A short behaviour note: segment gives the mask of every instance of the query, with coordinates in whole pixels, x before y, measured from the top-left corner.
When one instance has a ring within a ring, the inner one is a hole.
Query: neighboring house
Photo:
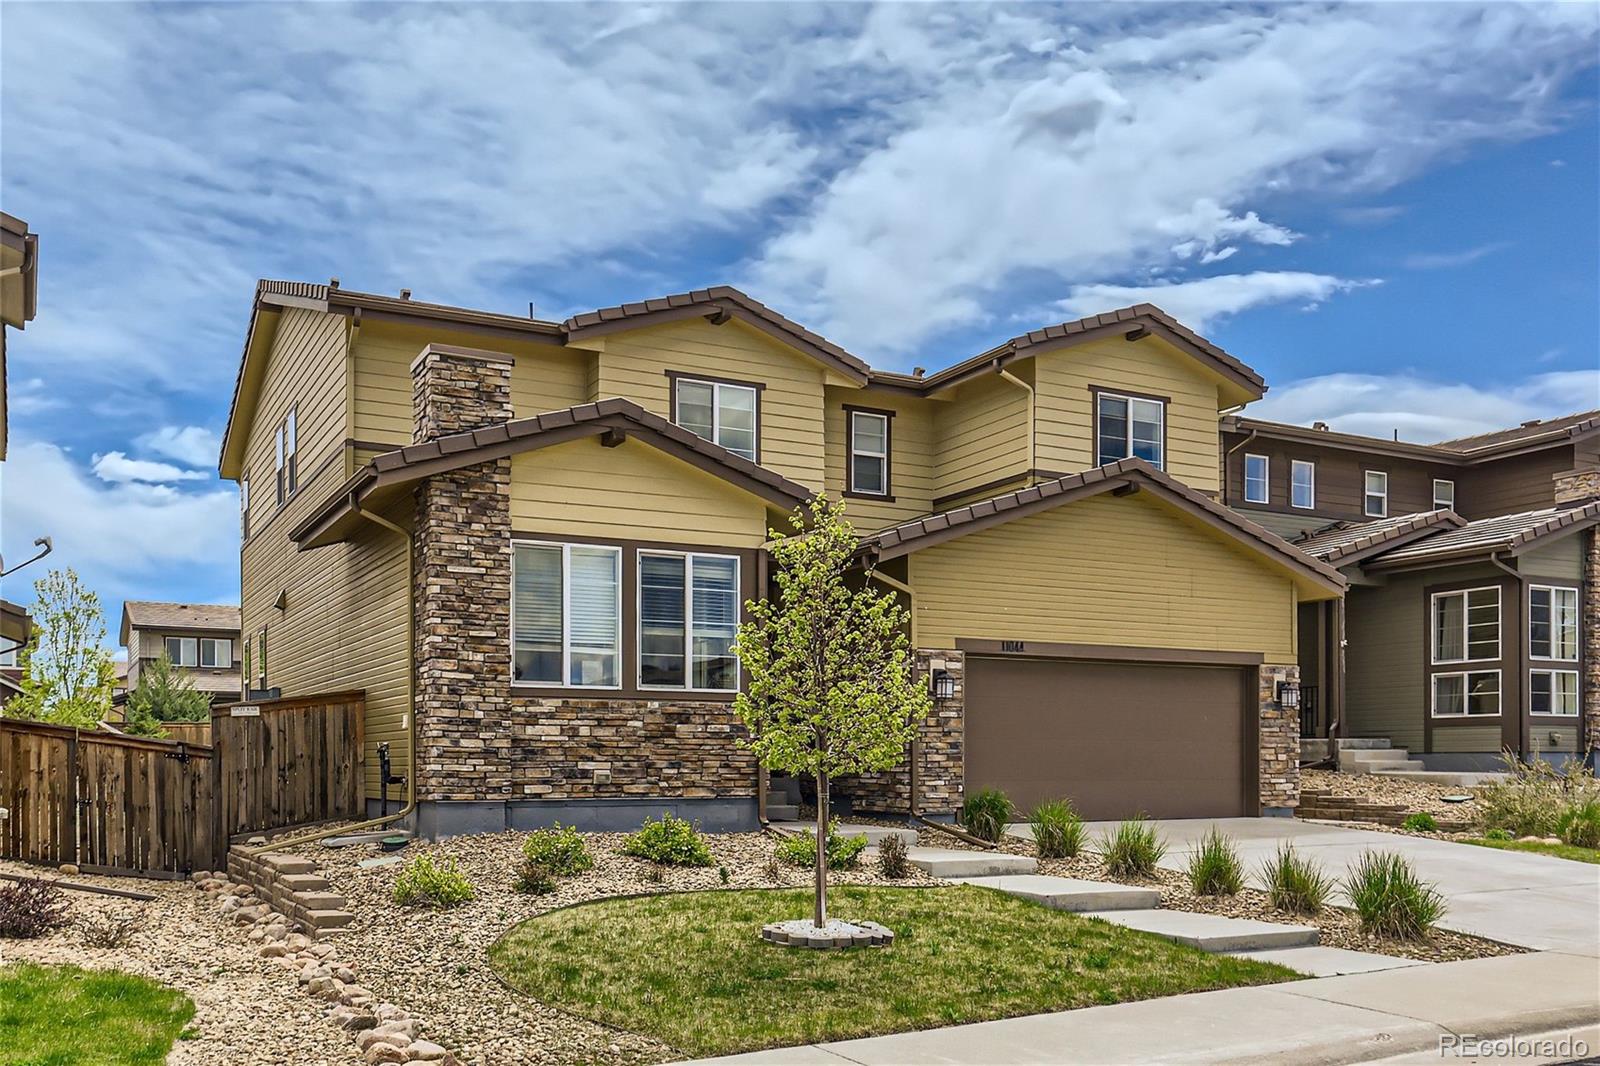
[[[730,646],[743,604],[768,586],[767,532],[814,492],[842,495],[866,540],[862,563],[910,604],[917,659],[938,697],[917,749],[916,796],[923,812],[949,816],[966,788],[1003,787],[1022,803],[1069,794],[1087,817],[1286,814],[1298,800],[1298,721],[1278,700],[1279,684],[1297,677],[1297,609],[1342,595],[1342,575],[1218,503],[1220,415],[1260,397],[1266,385],[1252,369],[1148,304],[1034,331],[931,375],[885,373],[735,290],[719,287],[548,322],[295,282],[258,285],[219,468],[241,487],[243,641],[251,686],[292,696],[353,689],[366,691],[369,795],[377,796],[375,744],[389,742],[400,774],[415,774],[420,828],[427,836],[562,821],[625,826],[673,808],[713,828],[755,825],[758,773],[729,707],[741,677]],[[858,810],[906,811],[907,772],[844,783]]]
[[[8,645],[0,649],[0,706],[21,692],[22,671],[19,663],[20,654],[19,649]]]
[[[137,688],[141,669],[164,655],[192,681],[196,689],[207,694],[214,703],[238,701],[242,695],[240,629],[240,608],[229,605],[206,605],[140,601],[124,601],[119,637],[127,652],[126,671],[120,682],[125,693]]]
[[[35,317],[37,306],[38,240],[24,221],[0,211],[0,462],[6,458],[8,438],[6,347],[10,328],[22,329]],[[27,643],[30,635],[30,619],[25,609],[0,597],[0,654],[15,657],[15,652]],[[0,667],[0,704],[18,691],[9,667]],[[0,574],[6,571],[0,561]]]
[[[1241,418],[1223,420],[1226,504],[1292,539],[1301,550],[1339,568],[1351,586],[1345,599],[1299,609],[1304,734],[1308,736],[1386,737],[1430,771],[1494,769],[1503,749],[1560,760],[1589,748],[1600,731],[1600,552],[1594,529],[1600,522],[1600,411],[1590,411],[1469,438],[1419,445]]]

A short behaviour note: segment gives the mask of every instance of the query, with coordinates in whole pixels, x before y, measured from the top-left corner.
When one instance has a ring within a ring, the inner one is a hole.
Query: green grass
[[[1494,840],[1482,838],[1464,838],[1461,842],[1496,849],[1537,853],[1570,860],[1600,865],[1600,849],[1585,848],[1572,845],[1537,841],[1503,840]]]
[[[840,917],[877,920],[895,930],[897,940],[888,948],[833,952],[771,946],[757,938],[762,924],[810,915],[812,895],[804,891],[714,891],[607,900],[551,912],[515,926],[491,950],[491,964],[506,982],[541,1001],[607,1024],[655,1037],[690,1055],[701,1056],[872,1035],[1291,979],[1300,976],[1285,968],[1198,950],[970,885],[950,888],[836,888],[830,891],[830,912]]]
[[[159,1066],[195,1012],[194,1004],[181,992],[147,979],[113,971],[89,971],[71,967],[45,967],[25,963],[0,966],[0,1066]]]

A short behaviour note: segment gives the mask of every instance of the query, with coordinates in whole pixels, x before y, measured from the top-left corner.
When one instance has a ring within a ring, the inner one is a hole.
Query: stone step
[[[943,878],[957,878],[1031,874],[1037,872],[1037,860],[1032,857],[1005,853],[922,847],[908,848],[908,858],[911,863],[932,876]]]
[[[1380,763],[1343,763],[1340,767],[1341,772],[1355,776],[1366,774],[1389,773],[1404,771],[1409,772],[1418,772],[1423,770],[1424,764],[1419,760],[1406,759],[1408,760],[1393,760]]]
[[[898,837],[910,848],[918,843],[918,833],[916,829],[840,822],[837,828],[838,834],[842,836],[866,836],[869,848],[874,848],[880,845],[884,839],[893,836]],[[780,821],[769,816],[769,820],[774,828],[780,831],[796,832],[814,835],[816,830],[815,823],[790,820]]]
[[[1025,874],[1010,876],[963,877],[952,879],[962,883],[993,889],[1037,902],[1053,909],[1076,912],[1148,909],[1159,907],[1160,889],[1045,875]]]
[[[1228,953],[1239,957],[1280,964],[1312,977],[1324,977],[1427,965],[1419,960],[1387,956],[1319,945],[1236,951]]]
[[[1402,768],[1380,767],[1370,771],[1375,775],[1451,786],[1470,787],[1508,779],[1504,772],[1436,771],[1426,771],[1420,761],[1412,764]]]
[[[1287,925],[1213,915],[1170,910],[1109,911],[1085,912],[1087,916],[1147,932],[1212,953],[1220,953],[1311,945],[1318,943],[1319,933],[1315,927]]]
[[[1385,749],[1391,747],[1392,741],[1388,738],[1338,738],[1337,743],[1338,749],[1342,751],[1351,750],[1368,750]]]
[[[305,912],[303,920],[312,932],[318,933],[342,929],[351,924],[353,917],[351,913],[341,910],[313,910]]]
[[[770,823],[782,822],[786,823],[799,821],[799,806],[793,805],[772,803],[769,799],[767,806],[767,816]]]

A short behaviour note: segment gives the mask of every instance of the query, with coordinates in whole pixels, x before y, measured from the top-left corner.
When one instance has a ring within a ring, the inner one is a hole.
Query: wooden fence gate
[[[214,748],[223,754],[218,783],[221,830],[225,837],[336,819],[365,817],[365,789],[363,765],[365,707],[363,690],[304,697],[242,703],[214,709],[210,730]]]
[[[214,869],[220,862],[214,803],[213,748],[36,723],[0,719],[0,803],[9,814],[0,824],[0,855],[25,861],[55,865],[71,862],[87,873],[136,873],[152,877],[179,878],[196,869]]]

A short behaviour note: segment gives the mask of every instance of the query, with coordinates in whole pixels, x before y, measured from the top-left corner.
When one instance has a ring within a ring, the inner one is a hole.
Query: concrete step
[[[1380,762],[1349,762],[1340,764],[1340,772],[1357,776],[1367,774],[1388,773],[1400,771],[1423,771],[1424,764],[1419,760],[1406,759],[1404,760],[1391,760]]]
[[[1304,762],[1319,761],[1329,758],[1332,754],[1332,742],[1325,738],[1304,738],[1300,739],[1299,759]]]
[[[769,822],[797,822],[799,818],[799,806],[774,803],[769,800],[767,807],[767,815]]]
[[[922,847],[908,848],[908,858],[911,863],[932,876],[943,878],[959,878],[1030,874],[1037,872],[1037,860],[1032,857],[1005,853]]]
[[[1213,915],[1163,909],[1159,910],[1109,911],[1087,912],[1088,916],[1157,935],[1213,953],[1219,953],[1315,945],[1320,935],[1315,927],[1287,925]]]
[[[910,848],[918,843],[918,831],[911,828],[891,827],[841,822],[836,829],[840,836],[866,836],[869,848],[876,848],[885,839],[892,836],[898,837]],[[780,821],[769,814],[769,820],[775,829],[814,835],[816,830],[815,823],[792,820]]]
[[[1023,874],[1025,875],[952,878],[958,882],[993,889],[1037,902],[1053,909],[1076,912],[1148,909],[1159,907],[1160,893],[1158,889],[1045,875]]]
[[[1325,977],[1427,965],[1419,960],[1387,956],[1319,945],[1227,952],[1238,957],[1279,964],[1313,977]]]
[[[1379,749],[1352,749],[1344,752],[1343,758],[1348,761],[1371,764],[1378,764],[1399,761],[1404,761],[1410,758],[1408,749],[1389,747]]]
[[[1340,751],[1355,750],[1376,750],[1390,748],[1392,743],[1389,738],[1339,738],[1336,745]]]
[[[1434,771],[1424,770],[1421,761],[1402,768],[1381,767],[1372,769],[1371,773],[1381,776],[1445,785],[1469,787],[1506,780],[1508,775],[1502,772]]]
[[[769,777],[767,794],[769,803],[797,806],[801,803],[801,793],[799,781],[795,778],[783,776]]]

